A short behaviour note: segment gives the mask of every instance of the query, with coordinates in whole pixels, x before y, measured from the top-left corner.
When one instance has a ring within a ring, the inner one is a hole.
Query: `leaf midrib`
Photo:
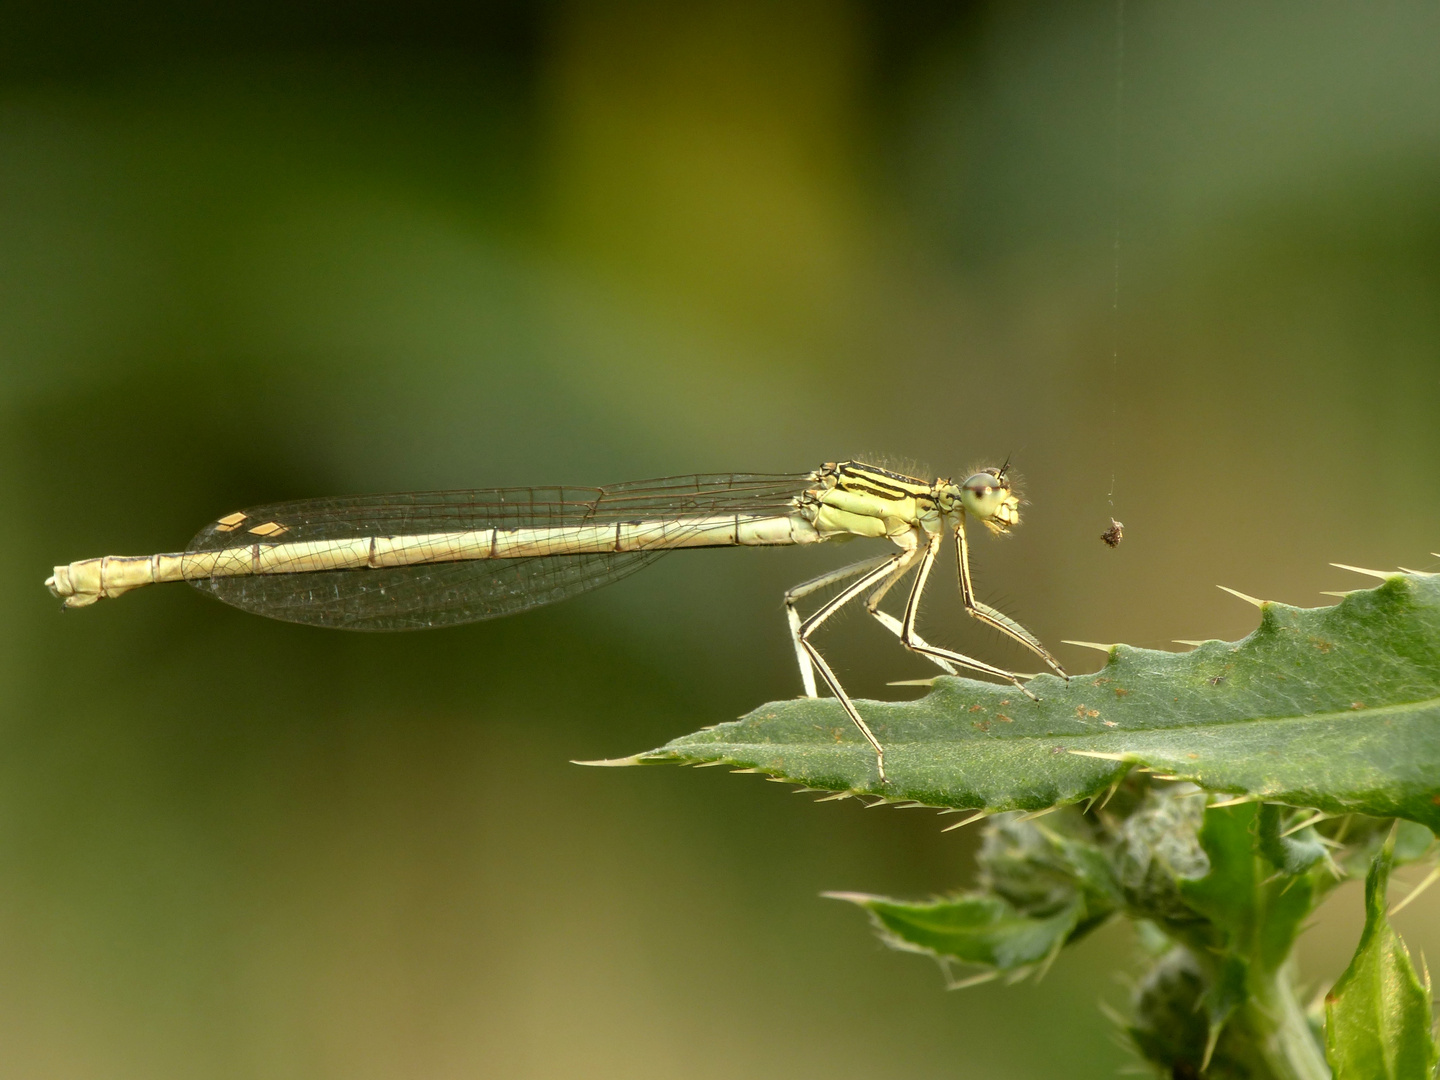
[[[972,745],[990,742],[1018,743],[1110,739],[1141,735],[1145,736],[1178,735],[1191,731],[1256,724],[1277,725],[1294,723],[1321,724],[1342,720],[1363,720],[1417,711],[1430,707],[1440,708],[1440,696],[1430,698],[1355,709],[1343,709],[1322,713],[1256,716],[1203,720],[1192,723],[1157,727],[1118,727],[1104,731],[1025,733],[1008,734],[1002,729],[974,735],[967,733],[961,738],[908,738],[891,736],[886,742],[892,746],[910,746],[931,744]],[[725,738],[709,742],[698,742],[692,745],[722,745],[772,747],[784,745],[834,747],[834,742],[766,742]],[[729,733],[724,730],[727,724],[706,730],[706,734]],[[857,734],[854,739],[846,738],[844,744],[862,742]]]

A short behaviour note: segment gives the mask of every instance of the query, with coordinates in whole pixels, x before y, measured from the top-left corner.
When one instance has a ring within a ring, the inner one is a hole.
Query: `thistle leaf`
[[[1359,947],[1349,967],[1335,984],[1326,999],[1326,1032],[1327,1056],[1337,1080],[1427,1080],[1434,1074],[1438,1052],[1432,1029],[1430,986],[1418,976],[1405,945],[1390,927],[1386,914],[1386,891],[1395,847],[1394,833],[1374,859],[1365,884],[1366,921]]]
[[[886,781],[879,781],[874,756],[834,699],[801,699],[767,704],[741,719],[681,737],[630,762],[718,762],[765,773],[816,789],[861,792],[942,807],[1029,811],[1101,796],[1131,769],[1141,767],[1218,792],[1325,811],[1405,818],[1440,831],[1440,575],[1395,574],[1375,589],[1352,592],[1334,606],[1307,610],[1265,601],[1258,629],[1239,642],[1209,641],[1184,654],[1114,645],[1102,671],[1065,680],[1042,674],[1028,683],[1038,702],[1009,687],[943,676],[923,699],[904,703],[858,702],[859,708],[886,749]]]
[[[1017,815],[990,821],[979,856],[980,890],[932,900],[912,902],[865,894],[829,893],[832,898],[853,902],[867,910],[883,941],[895,948],[929,954],[946,963],[953,961],[1015,974],[1049,962],[1063,946],[1104,922],[1121,905],[1121,890],[1089,825],[1074,811],[1041,822],[1027,821]]]

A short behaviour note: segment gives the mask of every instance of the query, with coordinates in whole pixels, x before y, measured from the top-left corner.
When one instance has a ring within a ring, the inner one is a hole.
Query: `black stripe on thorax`
[[[924,499],[930,495],[930,485],[917,479],[859,463],[846,462],[837,469],[837,485],[841,490],[869,495],[893,501],[909,498]],[[894,485],[886,484],[876,477],[883,477],[900,482]]]
[[[862,470],[867,473],[883,476],[901,482],[927,488],[931,485],[921,479],[857,461],[842,462],[841,469],[845,472],[852,472],[856,470]]]

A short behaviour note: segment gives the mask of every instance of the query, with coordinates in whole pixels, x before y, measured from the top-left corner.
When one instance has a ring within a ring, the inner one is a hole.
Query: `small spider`
[[[1117,547],[1123,538],[1124,527],[1123,523],[1112,518],[1110,528],[1100,535],[1100,539],[1111,548]]]

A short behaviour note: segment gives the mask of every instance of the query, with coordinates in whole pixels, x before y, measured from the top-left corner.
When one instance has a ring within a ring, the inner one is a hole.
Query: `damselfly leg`
[[[885,781],[883,748],[810,638],[834,613],[871,590],[865,602],[866,610],[897,637],[905,648],[930,660],[952,675],[959,667],[1008,681],[1032,701],[1039,698],[1022,683],[1022,675],[952,650],[931,645],[916,629],[921,599],[944,537],[942,532],[928,533],[918,529],[893,539],[904,549],[896,554],[852,564],[813,578],[785,593],[785,606],[806,696],[818,696],[814,675],[816,670],[876,753],[879,777]],[[968,557],[968,545],[962,520],[956,525],[957,571],[964,608],[971,617],[1003,633],[1035,652],[1061,677],[1068,677],[1060,665],[1028,630],[1003,613],[975,598]],[[913,569],[916,574],[900,621],[877,607],[889,591]],[[802,619],[795,604],[822,588],[859,577],[807,618]]]
[[[942,534],[933,534],[928,538],[906,606],[902,626],[901,642],[910,650],[934,658],[941,658],[964,667],[1009,681],[1031,700],[1038,700],[1037,696],[1023,685],[1018,674],[949,650],[938,648],[922,641],[915,632],[915,625],[918,618],[920,600],[942,541]]]
[[[802,620],[796,606],[797,602],[817,591],[883,565],[892,564],[896,558],[892,555],[883,555],[833,570],[793,587],[786,592],[784,598],[787,619],[806,697],[818,697],[813,663],[802,640]]]
[[[801,623],[796,638],[807,659],[817,670],[846,713],[875,751],[879,777],[882,783],[885,779],[883,748],[851,700],[831,668],[810,640],[814,632],[834,613],[884,579],[900,564],[914,559],[914,550],[905,550],[885,559],[828,601]]]
[[[976,599],[970,572],[968,543],[962,518],[956,525],[955,534],[957,546],[958,573],[963,603],[966,611],[970,616],[1010,637],[1036,654],[1059,676],[1068,680],[1068,675],[1060,664],[1044,647],[1034,635],[1018,623],[998,610]]]
[[[817,697],[813,663],[800,639],[802,620],[796,606],[797,602],[817,591],[865,572],[884,564],[894,563],[894,556],[887,555],[853,564],[826,573],[787,590],[785,597],[786,612],[805,693],[809,697]],[[910,567],[904,566],[893,570],[868,597],[865,604],[868,613],[898,638],[902,636],[902,626],[899,620],[878,608],[878,604]],[[957,674],[956,669],[947,661],[937,656],[928,656],[930,660],[949,674]]]

